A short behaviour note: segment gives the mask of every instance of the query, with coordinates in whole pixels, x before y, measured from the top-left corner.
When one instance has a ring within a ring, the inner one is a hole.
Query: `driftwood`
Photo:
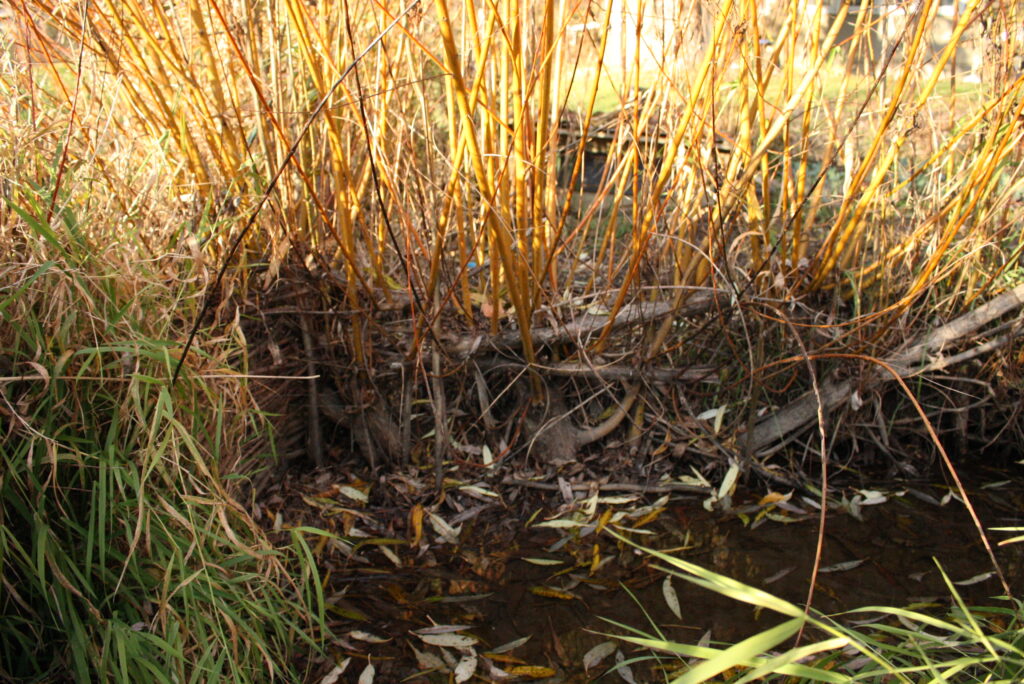
[[[586,314],[560,326],[531,329],[531,337],[534,348],[578,340],[601,331],[611,322],[613,329],[655,320],[671,315],[687,317],[706,313],[716,301],[726,306],[730,300],[727,295],[703,290],[697,292],[678,308],[667,302],[644,302],[623,307],[612,322],[608,315]],[[518,329],[492,336],[480,335],[458,341],[448,348],[449,353],[458,358],[465,358],[486,352],[515,350],[522,347],[522,337]]]
[[[905,349],[883,360],[901,377],[905,378],[922,373],[941,369],[977,356],[1007,343],[1014,337],[1009,334],[1002,335],[959,354],[948,356],[942,354],[944,348],[961,339],[976,332],[984,325],[1024,305],[1024,283],[1001,294],[974,310],[942,326]],[[778,449],[791,437],[810,426],[817,418],[820,398],[821,411],[826,415],[850,399],[855,390],[867,389],[894,379],[890,373],[873,364],[859,378],[841,381],[827,381],[820,383],[820,396],[809,390],[790,404],[757,422],[739,441],[749,455],[764,455]]]

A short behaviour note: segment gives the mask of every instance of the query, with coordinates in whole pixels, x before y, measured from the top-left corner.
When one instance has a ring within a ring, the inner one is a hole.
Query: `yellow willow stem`
[[[816,212],[816,204],[820,199],[825,183],[820,183],[813,191],[815,195],[811,200],[809,209],[801,209],[806,190],[807,178],[811,156],[811,130],[814,108],[815,90],[821,92],[820,86],[807,90],[801,129],[801,152],[795,191],[795,212],[791,221],[792,228],[790,248],[788,252],[791,266],[796,267],[806,248],[805,225],[802,214],[805,210],[808,216],[813,216]],[[819,37],[818,31],[814,30],[811,34],[811,57],[816,60],[820,52]],[[811,26],[820,26],[824,0],[818,0]],[[794,60],[792,57],[787,67],[787,93],[792,91],[794,74],[793,73]],[[797,35],[794,30],[791,42],[791,54],[795,56]],[[800,0],[793,0],[794,14],[795,20],[795,11]],[[828,159],[831,153],[828,149],[823,158]]]
[[[196,0],[190,0],[189,5],[190,16],[198,35],[198,41],[207,74],[206,87],[194,98],[200,106],[203,114],[201,120],[207,133],[206,138],[221,168],[222,177],[231,181],[236,180],[239,166],[242,160],[235,142],[236,129],[226,130],[224,123],[228,110],[227,100],[224,95],[223,82],[226,74],[222,74],[218,66],[218,59],[209,38],[210,33],[202,10]],[[215,112],[211,112],[205,98],[206,92],[212,92]]]
[[[449,124],[449,150],[454,150],[450,157],[451,171],[444,195],[433,246],[426,295],[426,300],[433,301],[440,274],[440,265],[449,224],[449,217],[453,203],[459,204],[462,165],[467,145],[466,136],[471,134],[472,130],[468,129],[458,132],[458,113],[452,81],[447,81],[446,86],[446,113]],[[489,53],[498,13],[492,12],[489,17],[485,41],[479,49],[477,62],[479,66],[470,93],[469,100],[475,106],[484,90],[483,86],[486,74],[485,56]],[[459,219],[460,243],[472,244],[477,241],[466,235],[467,226]],[[492,163],[493,154],[487,154],[487,176],[492,188],[494,180]],[[469,286],[467,273],[463,272],[462,285],[466,295],[465,304],[469,305]],[[489,116],[487,120],[489,124],[493,123],[494,116]],[[491,319],[496,326],[498,320],[496,316]],[[458,206],[459,214],[463,216],[462,207]],[[465,309],[471,316],[471,308]],[[494,303],[497,312],[496,299]]]
[[[831,271],[836,267],[850,243],[860,232],[864,224],[864,218],[868,205],[875,200],[879,188],[913,127],[908,127],[896,135],[885,157],[876,166],[874,175],[863,193],[852,193],[845,198],[835,225],[818,252],[816,269],[811,287],[819,287]],[[872,163],[879,153],[884,133],[895,118],[928,24],[923,18],[932,14],[934,0],[926,0],[920,10],[921,18],[918,23],[905,65],[880,129],[873,139],[871,148],[854,177],[852,188],[859,188]],[[931,76],[921,90],[916,101],[906,114],[907,121],[914,118],[927,101],[948,61],[955,52],[961,36],[974,14],[980,0],[972,0],[967,6],[952,34],[949,43],[934,65]],[[859,194],[860,198],[847,221],[853,194]]]
[[[441,36],[444,47],[447,68],[453,87],[456,103],[461,114],[464,136],[469,148],[470,157],[476,181],[485,200],[490,202],[494,196],[473,130],[473,117],[452,32],[446,0],[435,0]],[[532,365],[536,360],[531,334],[531,312],[526,310],[527,298],[522,289],[524,279],[516,277],[520,272],[512,250],[507,230],[497,219],[493,206],[488,205],[484,210],[485,221],[493,242],[497,247],[505,272],[510,275],[508,286],[509,295],[515,308],[526,361]],[[540,396],[541,386],[537,374],[530,374],[535,396]]]
[[[767,129],[762,62],[762,49],[759,29],[758,4],[757,0],[746,0],[746,20],[749,27],[746,42],[750,63],[744,71],[748,80],[752,77],[754,89],[754,101],[750,106],[749,111],[745,110],[745,120],[752,132],[753,127],[750,123],[757,123],[759,139],[763,137]],[[764,257],[763,251],[766,238],[766,216],[771,214],[770,175],[769,160],[766,154],[761,159],[761,195],[759,199],[752,183],[746,190],[746,208],[747,230],[751,231],[751,248],[752,270],[760,270]],[[784,150],[782,155],[784,160],[789,161],[788,146],[789,125],[783,129]],[[780,201],[785,192],[783,185]],[[744,94],[748,92],[749,88],[744,88]]]
[[[632,62],[629,66],[630,71],[623,74],[623,85],[620,97],[633,99],[628,111],[631,140],[627,143],[631,152],[626,166],[633,199],[630,209],[631,215],[630,219],[633,229],[630,233],[631,247],[634,253],[643,253],[648,242],[641,219],[639,198],[641,151],[639,147],[642,136],[640,125],[640,86],[641,54],[644,47],[642,32],[646,5],[644,0],[636,0],[635,11],[633,40],[635,47],[632,51]],[[625,122],[620,119],[617,130],[625,130]],[[655,194],[651,201],[659,201]],[[620,134],[619,146],[621,150],[622,141]]]
[[[585,108],[582,128],[574,158],[574,163],[568,186],[569,190],[566,194],[560,214],[558,227],[554,237],[553,244],[557,244],[564,230],[571,208],[574,189],[581,169],[594,110],[599,90],[608,40],[612,8],[612,3],[606,3],[600,34],[601,38],[597,53],[597,59],[594,71],[594,76]]]
[[[531,244],[533,278],[529,279],[532,284],[530,300],[535,301],[536,295],[543,283],[543,275],[542,271],[547,251],[547,218],[545,214],[545,201],[549,167],[548,161],[550,108],[552,99],[551,95],[552,79],[552,55],[555,44],[554,30],[555,26],[554,0],[544,0],[541,45],[537,52],[542,60],[540,78],[537,86],[539,99],[536,112],[535,133],[532,157],[532,163],[534,179],[532,185],[533,195],[532,199]]]
[[[708,79],[715,58],[716,48],[720,42],[733,4],[732,0],[723,0],[718,12],[711,42],[705,53],[698,77],[684,115],[674,134],[669,146],[665,153],[660,170],[652,191],[652,204],[656,204],[672,174],[675,160],[683,144],[683,138],[689,127],[694,114],[697,94],[702,92]],[[629,280],[619,288],[609,313],[609,321],[603,330],[594,347],[595,351],[600,351],[606,343],[618,313],[623,305],[628,291]],[[639,230],[645,234],[655,222],[655,214],[653,206],[646,211]],[[630,270],[634,271],[643,255],[636,251],[632,256],[635,263]]]
[[[522,8],[518,0],[507,0],[507,16],[511,22],[511,32],[506,44],[506,52],[510,67],[510,88],[512,95],[512,107],[513,127],[512,138],[514,165],[514,181],[513,198],[514,202],[513,223],[518,250],[524,255],[530,254],[527,233],[532,212],[528,200],[528,179],[530,171],[528,163],[528,154],[531,147],[529,136],[531,122],[524,98],[525,83],[522,26]],[[519,280],[521,274],[517,272],[506,272],[506,278]]]
[[[919,274],[910,290],[911,295],[920,291],[926,284],[937,269],[949,246],[977,207],[993,190],[993,178],[996,172],[1001,169],[1001,162],[1014,150],[1008,143],[1014,131],[1004,129],[1008,134],[999,135],[999,127],[994,125],[981,153],[977,156],[969,177],[961,186],[964,190],[960,195],[953,213],[955,219],[949,223],[925,266]]]

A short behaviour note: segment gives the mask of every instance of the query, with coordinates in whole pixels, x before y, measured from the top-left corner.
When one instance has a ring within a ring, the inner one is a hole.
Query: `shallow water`
[[[609,637],[594,632],[623,633],[601,617],[654,633],[653,623],[669,639],[695,644],[709,630],[712,641],[736,641],[777,623],[778,617],[726,599],[678,579],[673,580],[683,619],[671,613],[663,593],[664,574],[655,568],[655,562],[605,535],[576,537],[552,551],[566,535],[565,531],[522,527],[497,510],[477,518],[461,539],[473,540],[454,550],[427,553],[421,568],[408,572],[362,577],[361,587],[350,587],[347,599],[369,615],[368,628],[394,636],[394,650],[381,664],[380,675],[402,679],[417,671],[410,649],[400,647],[416,640],[399,635],[433,624],[465,624],[480,641],[479,652],[529,636],[529,641],[510,652],[516,660],[497,665],[522,664],[551,668],[556,673],[548,682],[590,682],[601,670],[582,671],[583,654]],[[964,507],[954,499],[941,506],[920,499],[908,492],[883,504],[861,508],[859,520],[848,513],[829,513],[820,567],[813,607],[827,615],[866,605],[950,604],[950,594],[936,565],[934,557],[953,581],[969,580],[992,570],[977,532]],[[660,549],[676,549],[678,556],[801,605],[805,604],[818,536],[818,514],[801,501],[808,514],[788,523],[767,520],[758,525],[746,524],[735,514],[708,513],[696,502],[671,505],[645,528],[654,533],[634,539]],[[1024,490],[1009,486],[976,494],[974,501],[985,527],[1024,525]],[[1024,543],[996,549],[1010,586],[1024,588]],[[994,576],[956,588],[971,605],[992,605],[991,597],[1003,594],[998,578]],[[918,488],[924,498],[941,501],[948,488]],[[409,679],[422,682],[447,681],[437,673]],[[637,667],[637,681],[662,681]],[[561,561],[558,565],[538,565],[525,559]],[[594,573],[595,543],[602,564]]]

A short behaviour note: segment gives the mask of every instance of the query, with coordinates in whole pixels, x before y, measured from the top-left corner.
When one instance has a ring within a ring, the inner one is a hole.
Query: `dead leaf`
[[[617,646],[616,642],[610,641],[605,641],[591,648],[583,657],[583,665],[586,672],[599,664],[603,660],[610,655],[616,650]]]
[[[549,677],[553,677],[556,673],[554,669],[546,667],[540,666],[524,665],[526,666],[518,666],[510,668],[507,672],[511,675],[521,677],[525,677],[533,679],[541,679]]]
[[[319,684],[336,684],[341,676],[347,668],[352,658],[347,658],[337,665],[326,675],[320,680]]]
[[[524,637],[508,642],[489,651],[490,654],[500,654],[507,653],[515,649],[529,641],[532,637],[529,635]]]
[[[454,633],[436,634],[416,635],[426,643],[435,646],[460,649],[469,648],[477,644],[478,640],[476,637]]]
[[[628,665],[624,664],[625,660],[625,657],[621,650],[617,650],[615,654],[615,658],[617,665],[616,671],[623,680],[627,682],[627,684],[637,684],[632,672]]]
[[[663,582],[662,587],[663,594],[667,605],[672,612],[678,619],[682,619],[680,606],[677,593],[672,584],[670,576],[666,576]]]
[[[841,572],[850,570],[860,566],[866,561],[864,560],[854,560],[852,561],[842,562],[819,569],[819,573],[824,573]]]
[[[460,660],[453,673],[456,684],[460,684],[467,681],[473,677],[477,667],[477,657],[474,653],[465,656]]]
[[[347,633],[350,638],[371,643],[379,644],[380,643],[387,643],[391,639],[377,636],[371,633],[361,630],[354,630]]]
[[[561,600],[574,600],[578,598],[577,596],[569,592],[566,592],[552,588],[538,585],[530,587],[529,591],[535,595],[548,598],[553,598]]]

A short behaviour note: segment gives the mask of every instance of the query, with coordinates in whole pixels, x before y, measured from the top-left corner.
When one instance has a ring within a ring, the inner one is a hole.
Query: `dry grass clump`
[[[167,382],[209,273],[181,215],[154,202],[166,189],[162,161],[142,160],[100,133],[105,120],[83,105],[69,137],[67,115],[37,91],[34,109],[29,95],[9,79],[4,85],[5,126],[0,134],[0,174],[4,179],[4,203],[0,215],[0,249],[8,256],[0,270],[0,433],[0,679],[7,681],[97,681],[146,682],[298,680],[296,657],[316,649],[324,633],[316,570],[301,539],[293,546],[273,547],[235,496],[242,489],[228,479],[240,457],[265,446],[265,431],[243,378],[229,368],[245,368],[244,342],[235,325],[221,331],[204,331],[194,357],[195,371],[173,388]],[[96,130],[91,146],[78,143],[78,132]]]

